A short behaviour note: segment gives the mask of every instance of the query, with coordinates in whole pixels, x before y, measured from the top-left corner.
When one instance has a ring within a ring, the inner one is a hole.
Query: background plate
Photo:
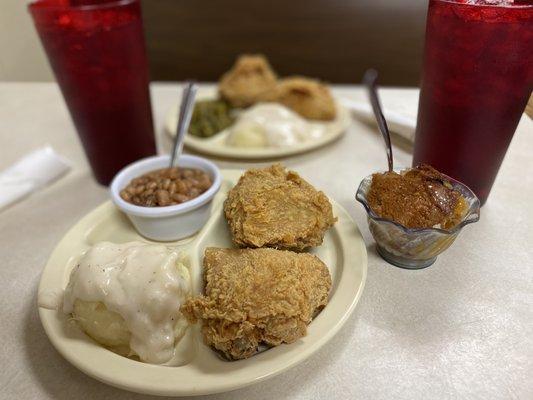
[[[310,250],[323,260],[330,270],[333,282],[329,303],[309,325],[307,336],[289,345],[281,345],[244,360],[230,362],[222,360],[202,342],[198,325],[189,330],[187,340],[179,344],[186,353],[187,362],[180,366],[166,366],[145,364],[118,355],[96,344],[73,324],[68,322],[66,316],[54,310],[42,307],[53,299],[60,299],[76,257],[82,251],[100,240],[119,242],[135,240],[146,240],[137,234],[127,218],[109,202],[104,203],[80,220],[64,237],[53,252],[43,272],[39,288],[39,314],[44,328],[53,345],[68,361],[87,374],[101,381],[120,388],[141,393],[172,396],[198,395],[228,391],[252,384],[276,375],[306,359],[328,341],[342,326],[354,309],[362,293],[367,271],[367,255],[363,239],[356,225],[344,209],[332,201],[334,214],[338,217],[338,222],[326,234],[323,246]],[[231,246],[231,240],[222,209],[222,204],[229,190],[237,181],[243,171],[223,171],[224,182],[214,201],[212,217],[199,233],[191,238],[172,243],[188,253],[192,280],[193,292],[198,293],[202,290],[202,273],[201,262],[205,246]]]
[[[327,132],[322,138],[293,146],[276,148],[272,147],[258,148],[241,148],[227,145],[225,142],[229,133],[228,129],[224,130],[210,138],[204,139],[195,137],[188,134],[185,136],[184,143],[187,147],[197,152],[220,157],[238,159],[267,159],[278,158],[306,152],[323,146],[341,137],[351,123],[351,119],[350,112],[343,106],[337,103],[337,108],[338,114],[336,119],[330,122],[322,123],[327,125]],[[173,137],[176,133],[179,103],[177,103],[167,113],[165,124],[165,130]],[[199,88],[197,97],[199,100],[216,98],[217,94],[216,88]]]

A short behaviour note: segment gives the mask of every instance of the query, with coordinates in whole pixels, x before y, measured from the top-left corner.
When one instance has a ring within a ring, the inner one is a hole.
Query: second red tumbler
[[[533,88],[533,0],[521,1],[489,0],[429,0],[423,76],[421,88],[413,164],[427,163],[444,173],[466,184],[476,193],[483,205],[486,201],[498,171]]]

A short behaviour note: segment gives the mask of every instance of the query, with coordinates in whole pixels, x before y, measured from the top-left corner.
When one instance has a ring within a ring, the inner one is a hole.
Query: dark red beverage
[[[501,2],[489,5],[489,1],[456,1],[430,0],[427,21],[424,68],[420,97],[413,166],[424,161],[440,171],[466,184],[477,194],[482,204],[486,201],[500,166],[533,87],[533,1]]]
[[[156,153],[148,84],[149,80],[139,0],[112,1],[106,0],[40,0],[28,6],[58,82],[97,181],[105,186],[122,167],[136,160]]]

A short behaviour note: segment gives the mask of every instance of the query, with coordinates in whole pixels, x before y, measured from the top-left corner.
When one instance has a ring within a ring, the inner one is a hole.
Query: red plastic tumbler
[[[28,7],[67,105],[95,177],[100,184],[107,185],[122,167],[138,159],[155,154],[156,150],[151,111],[148,70],[139,0],[38,0]]]
[[[498,171],[533,88],[533,1],[529,0],[429,0],[423,75],[421,88],[413,164],[428,163],[444,173],[466,184],[477,194],[482,204],[486,201]]]

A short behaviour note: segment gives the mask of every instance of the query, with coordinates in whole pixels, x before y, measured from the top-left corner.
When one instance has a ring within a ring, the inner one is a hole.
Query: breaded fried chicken
[[[274,90],[268,92],[262,96],[262,100],[274,101],[280,103],[296,112],[302,116],[309,119],[327,121],[336,118],[336,108],[334,100],[330,92],[329,88],[318,80],[302,77],[294,76],[296,77],[290,77],[280,80]]]
[[[283,249],[303,250],[312,246],[317,246],[322,243],[325,232],[333,225],[336,220],[333,216],[331,203],[323,192],[318,191],[295,172],[286,170],[281,164],[277,164],[261,169],[252,169],[245,172],[235,187],[231,189],[224,204],[224,210],[232,235],[235,244],[244,247],[271,247]]]
[[[319,258],[311,254],[269,249],[236,249],[206,248],[204,260],[205,295],[189,299],[180,309],[191,323],[202,321],[202,330],[205,342],[221,352],[229,359],[241,359],[249,357],[256,353],[260,344],[274,346],[284,343],[291,343],[306,335],[307,326],[315,314],[327,304],[331,283],[330,271]]]
[[[226,100],[234,107],[246,107],[255,104],[265,93],[274,89],[276,85],[277,79],[276,75],[265,57],[261,55],[241,55],[237,60],[233,67],[221,77],[219,84],[219,91],[222,98]]]

